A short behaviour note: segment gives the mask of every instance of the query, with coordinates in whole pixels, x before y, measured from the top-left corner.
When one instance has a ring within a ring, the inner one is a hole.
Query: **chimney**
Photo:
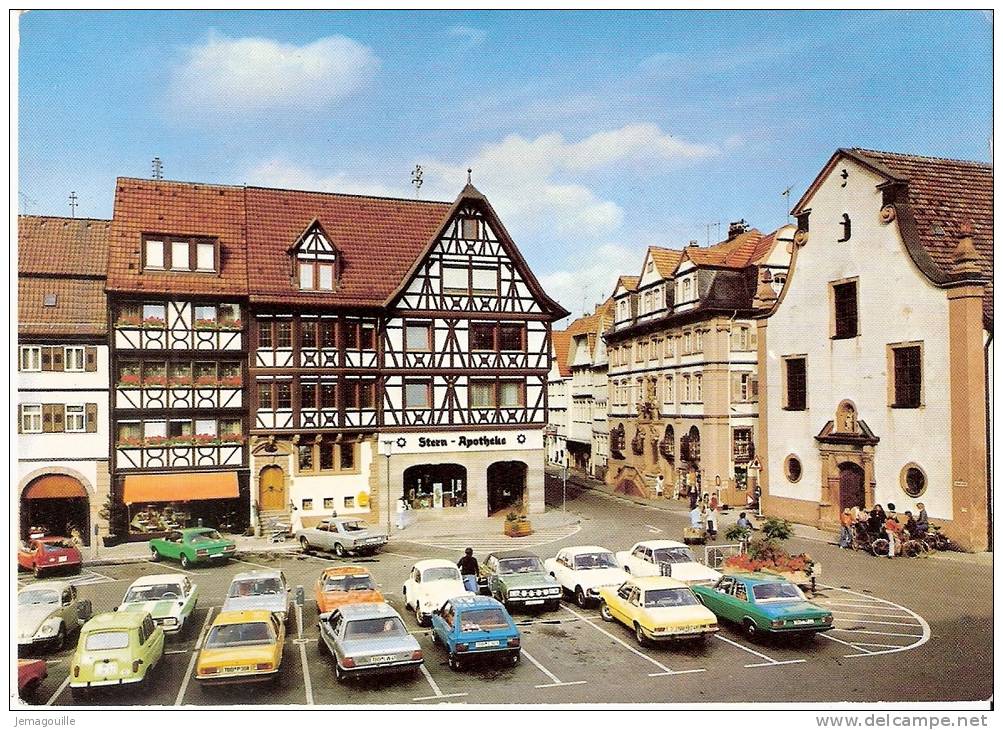
[[[732,239],[748,230],[749,227],[744,218],[737,221],[729,223],[728,236],[728,240]]]
[[[691,247],[698,247],[699,245],[697,240],[690,240],[688,246]]]
[[[773,306],[777,299],[777,295],[774,291],[772,285],[773,278],[769,269],[763,268],[759,278],[759,284],[753,300],[753,307],[761,309],[767,309]]]
[[[979,276],[981,272],[978,253],[974,245],[971,221],[961,223],[959,227],[960,238],[953,254],[953,262],[952,273],[957,277],[964,277]]]

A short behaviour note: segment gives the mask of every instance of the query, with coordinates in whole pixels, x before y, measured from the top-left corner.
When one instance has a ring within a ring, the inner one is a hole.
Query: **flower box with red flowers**
[[[223,387],[238,388],[242,386],[242,377],[238,375],[239,376],[228,376],[221,379],[221,384]]]
[[[141,380],[139,374],[128,374],[126,375],[121,375],[117,384],[117,387],[128,388],[133,388],[141,386]]]
[[[174,388],[187,388],[192,386],[194,380],[189,376],[177,376],[170,378],[169,387]]]
[[[162,447],[167,445],[168,441],[167,437],[163,436],[147,436],[144,441],[144,445],[150,447]]]
[[[119,315],[114,325],[118,328],[137,327],[141,326],[142,322],[141,318],[136,315]]]
[[[139,437],[122,437],[117,440],[116,444],[117,448],[138,448],[144,445],[143,439]]]
[[[208,319],[196,319],[194,322],[195,329],[204,330],[209,330],[217,328],[217,324],[216,320]]]
[[[244,437],[240,434],[223,434],[219,436],[220,443],[233,444],[240,444],[244,442]]]
[[[158,317],[147,317],[142,320],[142,327],[149,329],[163,329],[165,325],[165,319]]]
[[[167,380],[166,376],[158,375],[149,375],[144,377],[142,382],[144,387],[165,387],[167,384]]]
[[[242,320],[238,319],[232,320],[223,320],[219,321],[218,325],[220,329],[233,330],[238,330],[242,329]]]
[[[199,387],[208,387],[213,388],[218,387],[218,379],[214,376],[199,376],[196,381],[196,385]]]
[[[218,436],[211,434],[198,434],[193,437],[193,441],[196,446],[210,446],[218,444]]]

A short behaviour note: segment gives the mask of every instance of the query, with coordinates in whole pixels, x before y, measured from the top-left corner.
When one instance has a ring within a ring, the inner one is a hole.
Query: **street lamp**
[[[568,468],[567,457],[566,457],[562,466],[563,488],[562,506],[562,510],[566,512],[567,483],[568,473]]]
[[[382,442],[385,447],[386,451],[385,455],[387,460],[386,465],[386,481],[387,525],[388,535],[391,534],[391,512],[390,489],[390,463],[392,454],[393,440],[383,440]]]

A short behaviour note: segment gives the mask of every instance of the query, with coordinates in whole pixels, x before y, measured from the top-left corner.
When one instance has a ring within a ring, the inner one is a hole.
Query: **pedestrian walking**
[[[719,507],[715,496],[712,496],[707,505],[707,528],[708,536],[711,540],[716,539],[718,519]]]
[[[695,488],[691,487],[689,493],[689,497],[690,509],[692,510],[698,506],[698,494]]]
[[[842,549],[849,549],[852,544],[852,531],[854,523],[854,518],[850,508],[844,509],[840,519],[841,527],[839,542],[838,546]]]
[[[658,474],[655,483],[655,493],[657,498],[661,499],[664,494],[664,477],[662,474]]]
[[[476,594],[478,593],[477,578],[479,574],[479,567],[478,562],[473,555],[473,549],[469,547],[465,549],[465,555],[458,561],[457,566],[460,571],[464,586],[469,591]]]
[[[737,521],[736,524],[738,527],[746,530],[755,530],[756,528],[748,517],[746,512],[741,512]]]

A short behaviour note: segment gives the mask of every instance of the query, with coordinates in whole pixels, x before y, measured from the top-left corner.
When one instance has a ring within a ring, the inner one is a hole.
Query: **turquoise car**
[[[485,596],[466,595],[453,598],[445,603],[441,609],[432,615],[432,643],[440,644],[447,650],[449,668],[459,670],[465,660],[476,657],[500,657],[512,665],[518,664],[520,657],[520,634],[510,615],[499,601]]]
[[[796,585],[781,577],[756,574],[725,575],[713,586],[694,585],[692,589],[702,603],[720,619],[740,625],[748,638],[755,638],[761,635],[778,635],[809,636],[833,629],[833,617],[831,612],[808,601]]]
[[[236,545],[233,541],[223,537],[216,529],[204,527],[173,530],[162,538],[156,538],[149,541],[151,559],[155,562],[165,557],[179,561],[182,567],[187,569],[191,565],[197,563],[225,563],[236,553]]]

